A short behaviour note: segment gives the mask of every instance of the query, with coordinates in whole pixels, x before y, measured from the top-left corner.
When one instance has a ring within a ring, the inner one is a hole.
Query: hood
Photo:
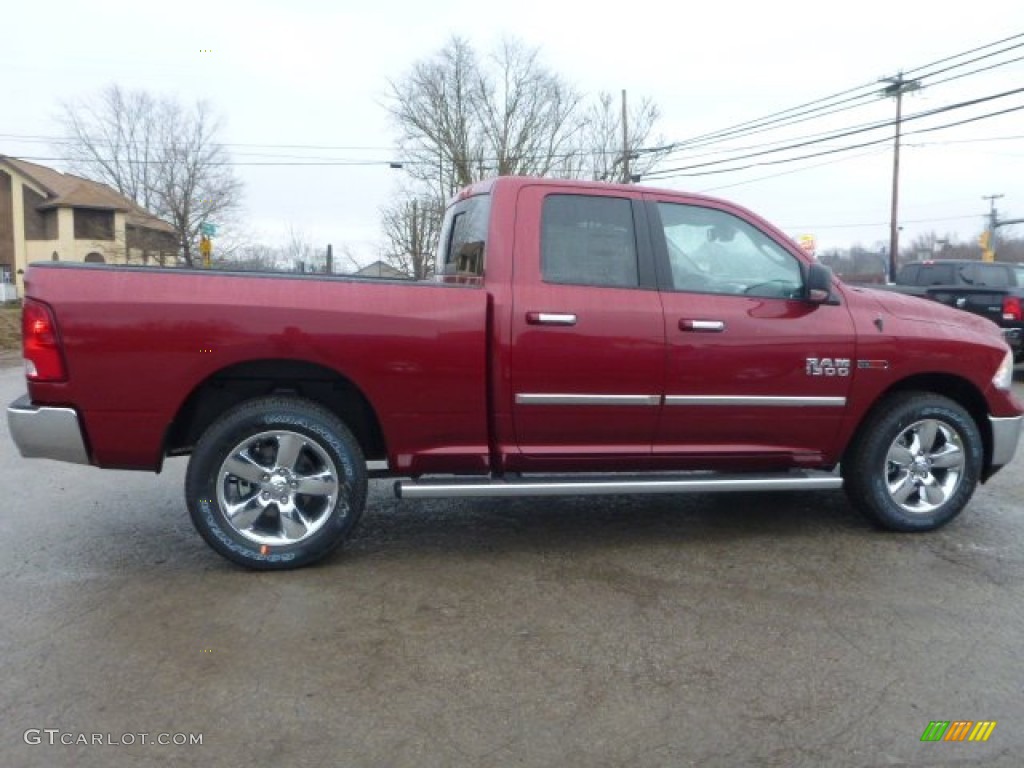
[[[998,327],[988,319],[963,310],[952,308],[932,300],[891,292],[867,288],[857,288],[868,297],[874,300],[884,312],[902,319],[932,323],[991,335],[994,329],[998,332]]]

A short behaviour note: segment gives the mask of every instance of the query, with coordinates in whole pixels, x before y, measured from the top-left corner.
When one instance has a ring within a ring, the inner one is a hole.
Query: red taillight
[[[22,324],[23,341],[22,345],[26,376],[31,381],[60,381],[66,379],[66,372],[56,323],[50,307],[27,298],[23,305]]]
[[[1024,313],[1022,313],[1022,306],[1020,297],[1010,296],[1005,296],[1003,300],[1002,311],[1002,316],[1003,320],[1020,321],[1024,318]]]

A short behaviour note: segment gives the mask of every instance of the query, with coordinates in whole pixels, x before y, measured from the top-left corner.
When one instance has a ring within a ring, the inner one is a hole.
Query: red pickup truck
[[[502,177],[466,188],[449,206],[443,227],[435,282],[415,283],[306,275],[276,275],[45,263],[27,270],[23,342],[29,393],[8,408],[11,433],[23,456],[159,472],[164,457],[190,454],[185,498],[197,530],[218,553],[254,569],[299,567],[323,556],[348,535],[364,507],[368,476],[394,476],[401,498],[846,489],[856,505],[885,527],[906,531],[932,530],[958,515],[977,487],[1013,458],[1024,411],[1011,390],[1013,357],[992,322],[932,302],[843,285],[778,230],[745,209],[717,199],[639,187]]]

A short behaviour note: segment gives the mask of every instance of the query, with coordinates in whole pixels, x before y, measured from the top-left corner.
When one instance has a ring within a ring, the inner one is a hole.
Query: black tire
[[[295,569],[315,562],[337,547],[349,534],[364,509],[367,489],[366,465],[359,444],[338,416],[317,404],[298,398],[273,396],[247,401],[229,410],[203,433],[189,461],[185,486],[186,500],[194,526],[207,543],[225,558],[252,569],[269,570]]]
[[[870,518],[885,528],[906,532],[934,531],[955,518],[969,501],[979,481],[983,460],[983,445],[977,424],[962,406],[945,397],[925,392],[902,392],[888,397],[876,407],[861,426],[842,463],[844,486],[853,503]]]

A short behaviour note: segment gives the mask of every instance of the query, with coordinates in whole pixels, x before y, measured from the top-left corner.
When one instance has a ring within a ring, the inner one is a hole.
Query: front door
[[[737,458],[761,461],[767,466],[815,461],[836,439],[853,375],[854,335],[852,319],[846,305],[814,304],[802,300],[805,268],[793,252],[737,211],[703,201],[691,205],[654,199],[648,207],[655,249],[660,258],[667,347],[665,404],[654,448],[655,453],[683,457],[700,464],[731,463]]]

